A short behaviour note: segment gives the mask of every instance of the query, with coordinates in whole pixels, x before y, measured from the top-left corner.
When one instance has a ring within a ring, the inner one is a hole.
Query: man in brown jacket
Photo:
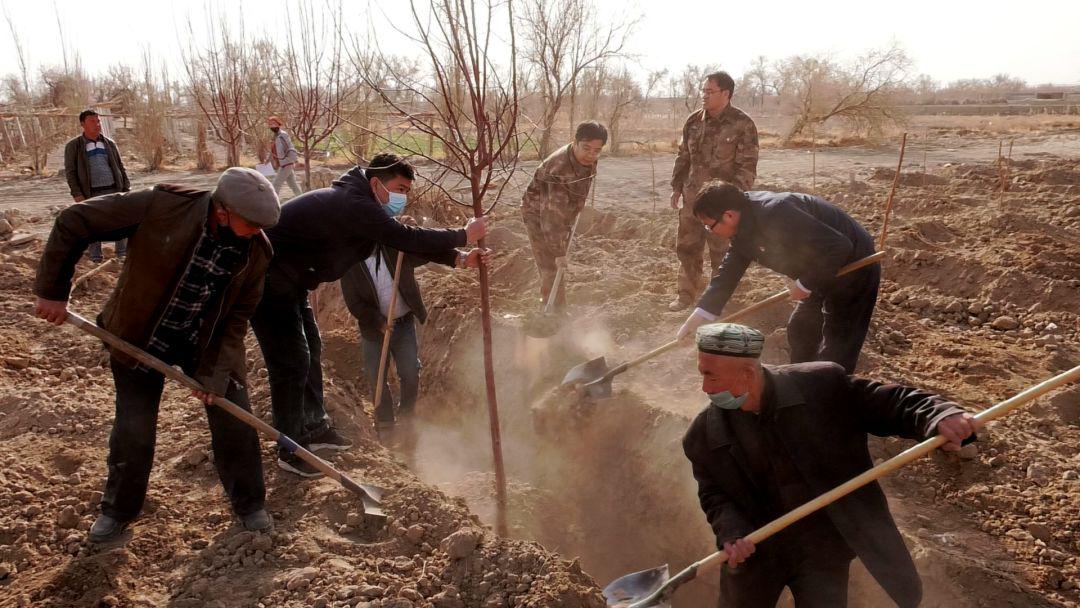
[[[250,317],[261,297],[264,275],[273,251],[261,229],[276,224],[280,206],[270,181],[252,169],[232,168],[223,173],[213,193],[164,184],[148,190],[102,196],[65,209],[56,220],[38,269],[35,285],[37,315],[51,322],[64,323],[75,263],[90,243],[105,238],[130,238],[130,254],[115,288],[97,322],[110,332],[191,375],[211,393],[223,396],[250,410],[245,382],[246,366],[244,339]],[[157,416],[165,378],[118,352],[112,352],[111,366],[116,392],[116,412],[110,440],[107,479],[99,517],[88,533],[92,543],[114,540],[141,511],[153,462]],[[217,471],[235,512],[248,530],[267,530],[273,523],[264,508],[265,491],[256,431],[213,405],[210,394],[196,393],[206,404]]]
[[[707,280],[702,276],[703,254],[707,243],[711,262],[709,276],[719,267],[727,247],[727,239],[703,232],[700,222],[694,217],[693,208],[700,189],[706,182],[717,179],[732,183],[745,191],[750,190],[756,178],[759,148],[756,126],[750,116],[730,104],[735,83],[730,75],[722,71],[706,75],[702,89],[702,108],[690,114],[684,125],[678,153],[673,169],[671,207],[679,210],[676,251],[680,266],[677,284],[678,297],[668,305],[671,311],[685,310],[701,295]],[[680,197],[684,203],[680,209]]]
[[[721,575],[721,606],[728,608],[773,608],[785,586],[791,588],[797,608],[843,608],[846,604],[850,561],[857,556],[900,608],[914,608],[921,600],[921,582],[891,515],[883,491],[875,481],[798,521],[756,546],[745,538],[749,533],[871,468],[872,463],[867,444],[868,434],[921,440],[939,434],[949,439],[942,449],[955,452],[975,431],[973,418],[947,399],[919,389],[855,378],[834,362],[816,362],[774,366],[758,362],[765,338],[755,329],[735,324],[718,323],[700,326],[696,333],[703,390],[711,401],[691,424],[683,440],[684,453],[691,463],[702,508],[728,561]]]
[[[596,172],[596,163],[608,137],[607,129],[597,121],[586,121],[577,126],[574,142],[558,149],[546,158],[536,170],[522,200],[522,214],[540,276],[540,288],[542,305],[547,303],[559,265],[564,264],[572,226],[583,209]],[[565,307],[565,287],[559,289],[555,304],[560,309]]]

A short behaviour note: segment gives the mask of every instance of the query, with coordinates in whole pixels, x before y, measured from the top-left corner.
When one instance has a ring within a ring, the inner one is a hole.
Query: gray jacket
[[[72,198],[78,197],[91,198],[91,184],[89,163],[86,153],[86,145],[90,141],[81,134],[66,143],[64,156],[65,176]],[[114,141],[102,135],[101,137],[106,147],[108,162],[113,174],[115,187],[121,192],[126,192],[130,190],[130,183],[118,149]]]

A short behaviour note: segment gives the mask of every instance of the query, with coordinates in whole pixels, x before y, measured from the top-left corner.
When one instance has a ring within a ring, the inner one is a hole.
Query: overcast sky
[[[602,16],[621,19],[638,14],[642,16],[630,45],[640,72],[665,68],[678,72],[687,64],[718,64],[738,77],[758,54],[775,59],[797,54],[826,53],[841,59],[898,42],[915,61],[917,70],[943,82],[964,78],[989,77],[1002,71],[1034,83],[1050,82],[1080,85],[1080,0],[973,1],[951,0],[910,0],[888,3],[859,0],[817,0],[732,2],[677,0],[594,0]],[[157,61],[168,60],[178,67],[181,34],[190,15],[199,30],[208,2],[189,0],[108,0],[100,3],[81,0],[0,0],[13,21],[32,68],[63,63],[57,18],[58,14],[69,55],[77,51],[87,71],[98,74],[117,62],[137,66],[148,47]],[[281,32],[283,10],[301,0],[247,0],[240,2],[209,2],[235,16],[242,10],[248,31]],[[352,0],[345,3],[346,21],[357,32],[367,29],[366,11],[379,15],[377,20],[405,21],[407,1],[379,2]],[[5,22],[0,43],[0,75],[17,72],[15,48]],[[375,27],[383,49],[406,53],[405,43],[390,27]]]

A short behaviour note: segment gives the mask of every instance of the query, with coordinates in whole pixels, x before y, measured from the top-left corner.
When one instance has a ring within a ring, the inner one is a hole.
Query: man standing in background
[[[706,76],[701,90],[702,108],[690,114],[684,125],[678,153],[673,170],[671,207],[679,211],[676,251],[680,266],[677,284],[678,296],[668,305],[671,311],[685,310],[702,294],[706,281],[702,273],[704,248],[707,242],[711,262],[709,276],[719,267],[728,244],[726,239],[705,232],[692,212],[698,192],[706,182],[718,179],[734,184],[743,190],[750,190],[755,180],[759,150],[756,126],[750,116],[730,104],[735,83],[728,73],[719,70]],[[684,204],[679,206],[680,197]]]
[[[74,202],[80,203],[90,198],[102,195],[130,191],[130,183],[115,142],[103,135],[99,116],[94,110],[88,109],[79,113],[79,121],[84,132],[68,142],[65,147],[65,176]],[[93,262],[100,263],[103,259],[101,241],[96,241],[89,244],[88,255]],[[116,258],[123,259],[126,251],[126,238],[115,241]]]
[[[295,166],[298,159],[298,153],[287,134],[282,128],[283,124],[280,118],[273,116],[267,120],[268,126],[274,135],[270,147],[270,163],[276,172],[272,183],[275,190],[280,196],[280,189],[282,184],[287,182],[296,197],[304,192],[298,184],[295,174]]]
[[[573,143],[560,148],[548,156],[536,170],[522,200],[521,210],[540,277],[541,304],[546,304],[552,290],[558,267],[564,263],[572,228],[586,203],[586,198],[596,174],[596,162],[608,138],[607,129],[597,121],[584,121],[577,126]],[[565,287],[559,289],[555,304],[558,311],[565,308]]]

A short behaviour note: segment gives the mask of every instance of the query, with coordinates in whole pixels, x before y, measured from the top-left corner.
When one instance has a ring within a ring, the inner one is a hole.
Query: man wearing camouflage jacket
[[[708,244],[711,265],[709,276],[718,267],[727,248],[727,240],[703,231],[700,222],[693,216],[693,205],[702,186],[708,181],[718,179],[735,184],[743,190],[750,190],[755,180],[759,150],[757,129],[752,119],[730,103],[734,87],[733,77],[722,71],[706,75],[702,91],[702,108],[690,114],[685,123],[672,176],[671,207],[680,211],[676,250],[680,265],[678,280],[678,297],[668,306],[671,311],[682,310],[690,306],[703,291],[707,280],[702,273],[704,247]],[[684,204],[679,207],[680,197]]]
[[[577,126],[574,143],[561,147],[546,158],[536,170],[523,198],[521,210],[540,277],[541,302],[546,305],[559,265],[564,264],[572,226],[584,207],[596,170],[596,163],[608,136],[606,128],[596,121],[586,121]],[[560,288],[554,304],[561,310],[565,307],[565,288]]]

